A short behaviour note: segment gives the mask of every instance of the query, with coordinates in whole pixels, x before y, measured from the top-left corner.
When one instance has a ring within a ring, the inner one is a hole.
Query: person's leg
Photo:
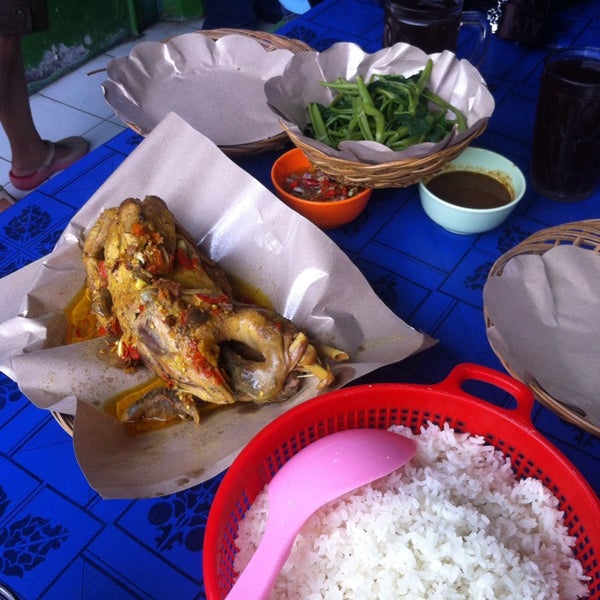
[[[22,34],[10,34],[0,36],[0,122],[7,136],[11,149],[11,170],[9,175],[11,182],[20,190],[31,190],[57,171],[64,169],[87,153],[89,146],[87,141],[79,137],[67,138],[61,143],[53,143],[43,140],[36,129],[31,111],[25,73],[22,49]]]
[[[24,175],[36,170],[43,162],[49,149],[38,133],[33,121],[26,82],[22,51],[22,36],[18,34],[0,36],[0,121],[10,143],[11,150],[12,172],[18,175]]]

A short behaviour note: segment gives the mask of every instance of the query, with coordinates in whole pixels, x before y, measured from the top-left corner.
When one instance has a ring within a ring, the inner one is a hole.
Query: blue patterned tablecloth
[[[0,374],[0,579],[24,599],[199,599],[204,598],[201,567],[203,534],[208,510],[221,478],[165,498],[140,500],[102,500],[88,485],[75,460],[72,441],[50,414],[33,406],[11,380]],[[353,223],[327,233],[354,260],[380,297],[402,319],[440,340],[439,345],[398,365],[379,370],[363,380],[424,383],[441,381],[458,362],[474,362],[503,370],[487,341],[482,310],[482,289],[491,265],[503,253],[534,232],[548,226],[600,216],[600,189],[588,200],[572,204],[553,203],[529,190],[514,214],[498,229],[475,237],[450,234],[427,219],[420,206],[416,186],[405,189],[375,191],[368,209]],[[0,276],[7,275],[51,251],[56,240],[72,216],[141,141],[137,135],[127,130],[36,190],[0,217]],[[475,144],[498,151],[511,158],[527,173],[540,70],[546,49],[533,49],[494,38],[481,70],[498,105],[487,129]],[[341,40],[354,41],[370,52],[380,48],[383,12],[377,0],[325,0],[311,11],[287,24],[280,33],[303,40],[320,51]],[[533,416],[535,426],[574,463],[596,491],[600,493],[600,440],[536,404]],[[550,45],[598,45],[600,38],[600,2],[578,2],[557,15]],[[270,189],[269,170],[277,152],[235,160]],[[502,394],[489,400],[503,406],[511,401]]]

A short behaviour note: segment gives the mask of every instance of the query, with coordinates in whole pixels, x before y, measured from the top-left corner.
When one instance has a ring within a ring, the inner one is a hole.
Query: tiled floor
[[[92,149],[96,148],[123,130],[125,126],[114,114],[113,110],[104,100],[101,86],[105,78],[104,69],[113,58],[128,55],[133,46],[142,41],[161,41],[173,36],[197,30],[202,27],[203,20],[160,22],[142,32],[140,36],[118,45],[32,95],[30,99],[32,111],[37,128],[43,138],[55,141],[70,135],[80,135],[89,140]],[[18,200],[28,193],[17,190],[9,182],[10,158],[10,148],[4,131],[0,127],[0,184]],[[273,28],[272,24],[264,28]]]

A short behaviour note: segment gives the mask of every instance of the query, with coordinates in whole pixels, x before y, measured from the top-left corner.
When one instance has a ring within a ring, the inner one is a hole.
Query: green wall
[[[49,30],[28,35],[24,39],[24,53],[29,89],[33,92],[119,43],[128,39],[137,37],[144,29],[161,19],[182,20],[201,17],[203,13],[202,0],[49,0]]]
[[[203,16],[203,5],[202,0],[158,0],[160,14],[164,19],[181,20],[198,18]]]
[[[75,66],[79,65],[113,45],[131,36],[132,28],[127,2],[122,0],[104,0],[100,3],[96,0],[49,0],[49,30],[42,32],[38,32],[24,37],[24,54],[28,83],[32,86],[39,86],[56,78]]]

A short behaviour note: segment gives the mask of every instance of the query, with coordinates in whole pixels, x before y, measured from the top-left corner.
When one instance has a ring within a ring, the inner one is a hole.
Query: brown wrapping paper
[[[490,277],[484,288],[484,299],[488,316],[493,324],[487,331],[490,344],[523,382],[535,382],[557,401],[584,414],[591,423],[600,426],[600,370],[597,365],[600,354],[600,258],[597,254],[579,247],[565,245],[554,248],[541,255],[523,255],[512,258],[504,267],[501,276]]]
[[[264,92],[264,82],[271,77],[280,74],[293,54],[289,49],[267,50],[257,41],[243,35],[227,35],[216,41],[197,32],[176,36],[166,42],[141,42],[134,47],[128,56],[112,59],[107,68],[108,78],[103,84],[105,99],[124,122],[134,125],[145,136],[170,112],[175,112],[219,146],[244,144],[261,141],[282,133],[277,117],[268,107]]]
[[[108,398],[149,378],[144,368],[132,375],[108,365],[99,352],[103,339],[64,346],[65,325],[64,308],[84,284],[85,276],[81,262],[80,241],[104,208],[117,205],[127,197],[161,196],[206,252],[232,275],[257,287],[272,301],[276,309],[320,341],[347,350],[352,359],[335,367],[336,388],[381,366],[398,361],[435,343],[399,319],[383,304],[351,261],[323,232],[288,207],[222,153],[213,143],[172,112],[157,126],[72,219],[51,255],[0,281],[4,305],[0,311],[0,369],[17,382],[24,394],[41,409],[75,414],[74,445],[77,459],[90,485],[106,498],[137,498],[170,494],[208,479],[227,467],[248,440],[275,417],[317,393],[309,383],[287,402],[262,406],[238,405],[214,412],[198,426],[186,423],[157,431],[134,435],[102,409]]]

